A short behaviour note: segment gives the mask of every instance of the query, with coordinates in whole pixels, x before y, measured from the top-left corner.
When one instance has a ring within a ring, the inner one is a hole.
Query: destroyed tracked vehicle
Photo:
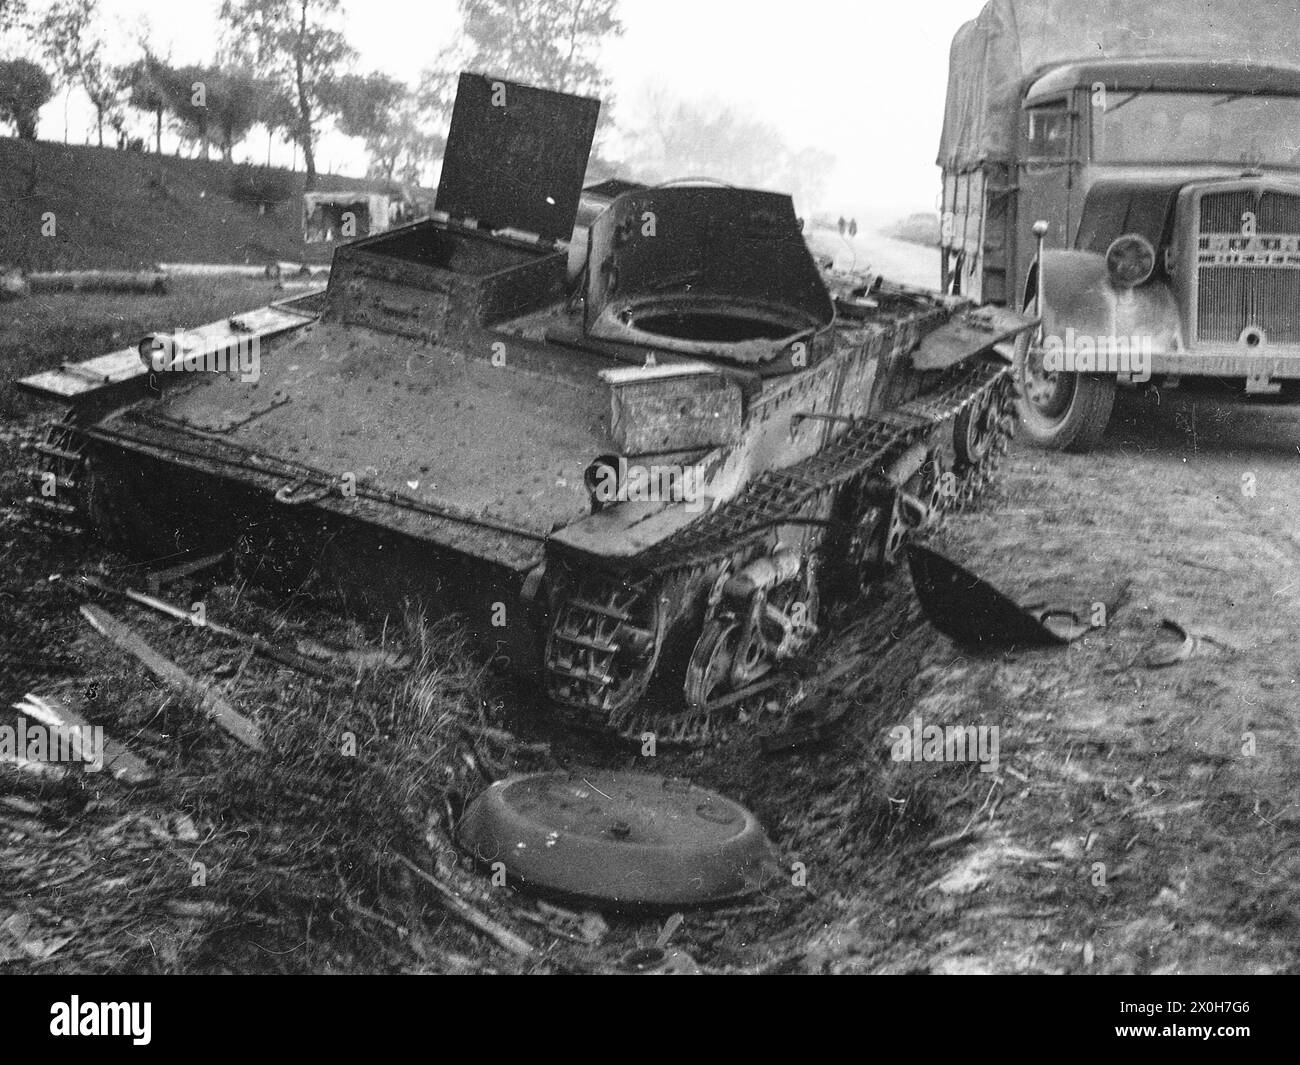
[[[591,222],[586,261],[575,274],[566,260],[598,103],[465,74],[459,88],[434,218],[342,246],[335,254],[322,314],[263,346],[255,382],[233,372],[120,374],[103,387],[59,385],[61,370],[27,381],[30,389],[80,398],[43,451],[86,519],[153,558],[240,545],[244,563],[293,587],[309,573],[326,574],[349,602],[384,611],[417,601],[432,615],[456,613],[508,668],[539,679],[550,702],[572,720],[621,735],[700,743],[727,725],[780,711],[789,661],[807,660],[831,605],[862,596],[889,570],[910,530],[924,529],[986,485],[1015,428],[1009,349],[1033,324],[1012,312],[980,310],[967,301],[820,274],[787,195],[701,184],[632,189]]]

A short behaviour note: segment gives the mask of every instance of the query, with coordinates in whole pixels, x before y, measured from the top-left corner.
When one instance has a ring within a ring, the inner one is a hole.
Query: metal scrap
[[[654,906],[697,906],[754,894],[772,879],[779,864],[775,851],[752,813],[726,797],[681,780],[642,773],[595,770],[537,773],[496,781],[470,804],[458,827],[457,843],[484,865],[500,862],[507,876],[519,884],[545,893],[584,899],[615,908]]]
[[[1173,619],[1163,618],[1159,630],[1173,633],[1177,639],[1178,643],[1162,642],[1158,643],[1149,650],[1145,659],[1146,666],[1153,669],[1164,668],[1186,661],[1196,653],[1199,646],[1199,638],[1188,629]]]
[[[909,567],[922,611],[935,627],[961,645],[984,649],[1024,647],[1064,646],[1082,637],[1095,628],[1090,615],[1092,601],[1082,606],[1063,596],[1058,600],[1020,604],[986,581],[940,553],[916,543],[908,546]],[[1127,594],[1127,582],[1108,590],[1102,603],[1108,620]]]

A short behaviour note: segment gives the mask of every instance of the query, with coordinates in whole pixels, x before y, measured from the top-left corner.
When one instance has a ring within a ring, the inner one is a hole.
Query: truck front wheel
[[[1060,371],[1049,371],[1044,368],[1042,348],[1035,333],[1023,334],[1016,346],[1014,367],[1022,432],[1038,447],[1077,453],[1088,453],[1099,444],[1111,414],[1116,390],[1114,377],[1089,375]],[[1024,313],[1037,316],[1032,302]]]

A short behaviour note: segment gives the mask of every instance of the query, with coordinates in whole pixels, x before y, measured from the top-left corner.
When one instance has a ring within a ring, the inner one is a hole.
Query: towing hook
[[[318,501],[329,495],[333,487],[329,485],[314,487],[311,491],[301,492],[309,483],[307,477],[301,477],[277,489],[274,496],[276,502],[288,506],[295,506]]]

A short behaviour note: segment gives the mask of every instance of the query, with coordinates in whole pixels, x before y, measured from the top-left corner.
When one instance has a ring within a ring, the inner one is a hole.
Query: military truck
[[[428,216],[428,205],[401,187],[391,187],[388,191],[380,193],[341,190],[305,192],[302,198],[302,230],[304,243],[341,243],[384,232],[393,227]]]
[[[1117,0],[1085,6],[1064,0],[993,0],[954,36],[939,164],[942,169],[941,290],[1032,311],[1043,324],[1016,362],[1024,435],[1041,446],[1080,452],[1098,445],[1120,383],[1208,376],[1243,380],[1247,393],[1276,393],[1300,380],[1300,45],[1284,6],[1268,0],[1243,0],[1230,14],[1203,0]]]
[[[116,356],[33,375],[22,387],[71,407],[40,447],[33,504],[47,522],[82,524],[147,559],[229,550],[250,576],[294,590],[318,580],[350,605],[386,614],[409,604],[434,616],[456,615],[489,656],[537,685],[566,719],[635,740],[649,730],[668,742],[703,743],[735,724],[779,717],[798,689],[793,662],[810,659],[833,605],[871,599],[907,542],[990,484],[1015,426],[1009,354],[1032,320],[923,291],[823,276],[808,250],[789,195],[701,183],[618,189],[588,212],[582,262],[568,266],[599,102],[467,73],[459,80],[434,217],[338,247],[323,301],[276,305],[185,336],[157,335],[142,340],[134,375]]]

